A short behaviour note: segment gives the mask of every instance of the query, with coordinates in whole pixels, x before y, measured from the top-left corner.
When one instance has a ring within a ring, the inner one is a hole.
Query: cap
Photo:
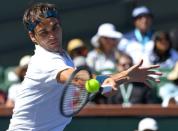
[[[178,63],[177,61],[172,71],[168,74],[167,79],[170,80],[177,80],[178,78]]]
[[[144,6],[140,6],[138,7],[137,7],[133,10],[132,15],[133,18],[136,18],[143,15],[148,15],[152,16],[152,14],[150,10],[146,7]]]
[[[96,35],[92,37],[91,42],[94,47],[98,47],[99,45],[98,40],[101,36],[110,38],[114,38],[118,39],[122,38],[122,33],[117,31],[116,30],[115,26],[113,24],[109,23],[105,23],[99,26],[99,27]]]
[[[73,39],[68,42],[67,50],[70,54],[71,51],[80,47],[83,47],[84,46],[84,42],[80,39],[76,38],[77,39]]]
[[[155,129],[155,131],[158,130],[158,125],[155,119],[151,118],[146,118],[142,119],[139,123],[138,127],[138,131],[143,131],[147,129],[152,130],[154,131]]]

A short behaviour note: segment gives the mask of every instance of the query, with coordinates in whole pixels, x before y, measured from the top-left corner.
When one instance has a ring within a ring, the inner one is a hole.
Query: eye
[[[44,30],[39,32],[38,31],[38,35],[43,36],[48,34],[48,31]]]

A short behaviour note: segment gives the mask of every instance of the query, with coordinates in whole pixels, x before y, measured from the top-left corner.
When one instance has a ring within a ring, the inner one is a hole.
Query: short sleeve
[[[56,80],[56,77],[58,73],[68,68],[74,68],[74,66],[72,61],[69,56],[63,57],[59,55],[53,54],[52,55],[50,54],[43,58],[41,57],[43,56],[35,56],[31,58],[31,62],[29,64],[26,76],[24,76],[37,81],[49,82],[53,80]]]

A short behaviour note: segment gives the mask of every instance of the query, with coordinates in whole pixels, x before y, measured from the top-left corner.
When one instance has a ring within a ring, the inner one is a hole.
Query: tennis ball
[[[91,79],[87,81],[86,80],[85,86],[86,90],[90,93],[94,93],[99,91],[100,86],[99,82],[95,79]]]

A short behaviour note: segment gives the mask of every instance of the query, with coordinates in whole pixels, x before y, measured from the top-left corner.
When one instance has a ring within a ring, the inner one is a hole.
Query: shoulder
[[[170,51],[172,56],[176,58],[178,58],[178,53],[175,49],[171,49]]]
[[[133,30],[129,32],[128,31],[125,35],[124,33],[124,38],[131,40],[129,39],[135,39],[135,37],[134,30]]]
[[[93,50],[92,50],[87,54],[87,58],[92,58],[97,57],[98,53],[99,54],[97,50],[95,49]]]
[[[151,40],[145,44],[145,51],[152,51],[154,47],[154,42]]]
[[[74,66],[74,65],[70,57],[64,51],[64,54],[54,53],[50,53],[43,56],[41,55],[37,55],[35,54],[32,58],[30,63],[29,63],[26,75],[26,78],[31,78],[37,80],[42,80],[46,79],[51,80],[49,79],[54,79],[58,73],[59,72],[68,68],[73,68]]]

